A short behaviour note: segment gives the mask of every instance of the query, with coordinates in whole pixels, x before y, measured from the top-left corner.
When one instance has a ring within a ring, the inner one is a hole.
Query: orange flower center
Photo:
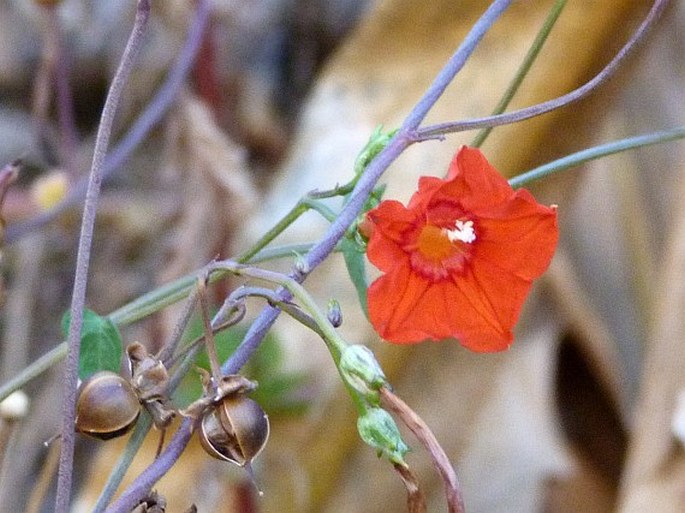
[[[417,242],[417,249],[425,259],[436,263],[440,263],[448,258],[453,254],[455,250],[454,246],[442,229],[431,225],[425,225],[420,233]]]
[[[473,221],[455,221],[454,229],[443,228],[428,224],[423,226],[414,244],[410,247],[412,267],[420,274],[434,281],[442,280],[448,277],[451,271],[461,271],[470,252],[469,246],[476,240],[476,234],[473,228]]]

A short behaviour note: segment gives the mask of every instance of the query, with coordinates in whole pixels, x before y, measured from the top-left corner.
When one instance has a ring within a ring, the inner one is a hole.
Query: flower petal
[[[407,231],[415,229],[416,221],[414,213],[404,207],[400,202],[390,200],[381,202],[379,206],[367,213],[367,219],[374,223],[373,232],[368,244],[367,255],[370,261],[381,271],[388,272],[404,260],[408,259],[408,255],[401,249],[400,245]]]
[[[407,209],[423,213],[427,210],[429,205],[432,201],[433,196],[445,185],[445,180],[436,177],[428,176],[420,177],[417,192],[413,194],[408,204]]]
[[[480,212],[477,216],[477,231],[479,238],[474,250],[474,262],[487,261],[493,266],[525,280],[532,280],[540,276],[547,268],[555,251],[558,238],[558,231],[556,210],[538,204],[526,190],[518,190],[513,200],[500,207]]]
[[[529,285],[521,282],[527,289],[507,297],[518,300],[516,306],[491,299],[480,287],[484,285],[492,290],[493,283],[486,278],[484,283],[472,276],[468,280],[460,280],[457,286],[451,281],[432,283],[410,272],[404,267],[396,273],[383,275],[369,287],[369,313],[372,324],[381,337],[390,342],[403,344],[419,342],[428,339],[437,341],[450,338],[459,339],[460,343],[471,350],[481,352],[492,352],[507,349],[513,340],[512,328],[516,320]]]
[[[453,280],[455,293],[451,297],[455,309],[460,310],[459,318],[453,317],[455,332],[459,332],[459,339],[462,345],[476,352],[493,352],[507,349],[513,340],[512,330],[518,319],[521,310],[532,283],[495,268],[481,264],[471,266],[464,275]]]
[[[445,197],[453,199],[458,199],[464,209],[469,211],[499,205],[505,202],[513,196],[514,192],[510,185],[486,159],[478,149],[463,146],[451,162],[445,183],[436,194],[436,198]]]
[[[372,283],[368,290],[369,318],[377,333],[386,340],[397,343],[414,343],[419,342],[432,336],[423,329],[423,323],[416,323],[416,318],[423,317],[423,311],[421,298],[428,288],[428,281],[411,272],[410,266],[398,266],[396,270],[380,277]]]

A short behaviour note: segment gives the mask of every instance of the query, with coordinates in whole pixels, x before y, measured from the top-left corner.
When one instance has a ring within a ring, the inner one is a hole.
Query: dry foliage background
[[[559,204],[562,240],[554,262],[528,302],[511,351],[493,355],[473,355],[452,342],[400,347],[381,344],[363,317],[338,256],[307,281],[322,302],[333,296],[341,301],[345,318],[341,332],[351,341],[367,343],[379,356],[397,392],[423,416],[451,456],[461,480],[469,513],[676,512],[685,511],[685,453],[672,425],[678,417],[678,397],[685,388],[685,229],[683,144],[673,143],[608,158],[544,181],[533,188],[539,201]],[[107,313],[151,289],[200,266],[218,253],[226,257],[248,246],[305,192],[348,181],[354,158],[376,125],[397,126],[486,6],[486,1],[251,0],[214,3],[210,38],[191,79],[169,113],[104,189],[87,301],[95,311]],[[288,365],[309,372],[311,410],[303,417],[273,416],[272,438],[256,467],[264,498],[246,501],[251,489],[241,472],[209,459],[194,445],[158,486],[174,513],[195,502],[201,512],[246,511],[281,512],[403,512],[404,490],[390,467],[357,439],[353,410],[322,344],[285,318],[275,328],[287,352]],[[492,162],[508,176],[598,142],[681,124],[685,6],[676,0],[644,46],[615,79],[579,105],[531,121],[495,130],[483,148]],[[0,164],[24,156],[27,166],[3,209],[8,225],[36,214],[29,189],[38,176],[65,164],[55,149],[58,130],[53,107],[37,107],[46,33],[46,13],[32,3],[7,0],[0,4]],[[7,287],[3,306],[0,377],[3,381],[60,341],[59,318],[69,303],[78,224],[77,208],[46,228],[6,246],[2,263]],[[514,104],[521,107],[567,92],[595,74],[622,44],[651,5],[647,0],[570,1]],[[78,137],[74,161],[78,170],[87,170],[103,96],[131,25],[134,2],[88,2],[65,0],[58,10],[69,57]],[[553,2],[516,2],[491,31],[429,118],[430,122],[484,115],[492,109]],[[0,473],[0,511],[24,511],[50,451],[41,444],[59,429],[59,367],[29,385],[32,412],[13,436]],[[117,121],[120,136],[159,85],[183,40],[192,9],[189,1],[154,2],[151,31]],[[386,197],[408,199],[420,174],[443,174],[451,155],[472,133],[411,147],[388,171]],[[88,511],[123,444],[82,441],[77,450],[78,511]],[[429,511],[444,511],[440,482],[425,454],[407,433],[415,451],[408,457],[430,499]],[[126,329],[124,337],[158,347],[173,326],[173,310]],[[297,223],[281,241],[312,240],[323,227],[313,215]],[[150,462],[154,440],[136,462],[135,475]]]

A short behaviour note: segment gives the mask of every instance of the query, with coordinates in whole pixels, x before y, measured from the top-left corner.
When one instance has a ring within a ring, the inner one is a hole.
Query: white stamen
[[[466,221],[457,220],[455,223],[456,229],[452,230],[445,230],[446,235],[451,242],[460,241],[466,243],[471,243],[476,240],[476,236],[475,232],[473,228],[473,221],[470,220]]]

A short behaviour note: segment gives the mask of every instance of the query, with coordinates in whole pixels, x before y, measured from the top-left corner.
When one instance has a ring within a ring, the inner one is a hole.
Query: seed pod
[[[140,412],[140,404],[133,388],[130,383],[118,374],[108,371],[100,371],[91,376],[81,384],[76,406],[76,431],[102,440],[106,440],[120,436],[128,432],[133,426]]]
[[[261,451],[267,442],[270,429],[267,415],[256,402],[242,394],[235,394],[226,397],[205,413],[202,418],[200,432],[200,441],[206,452],[215,458],[234,463],[242,467],[248,465]]]

